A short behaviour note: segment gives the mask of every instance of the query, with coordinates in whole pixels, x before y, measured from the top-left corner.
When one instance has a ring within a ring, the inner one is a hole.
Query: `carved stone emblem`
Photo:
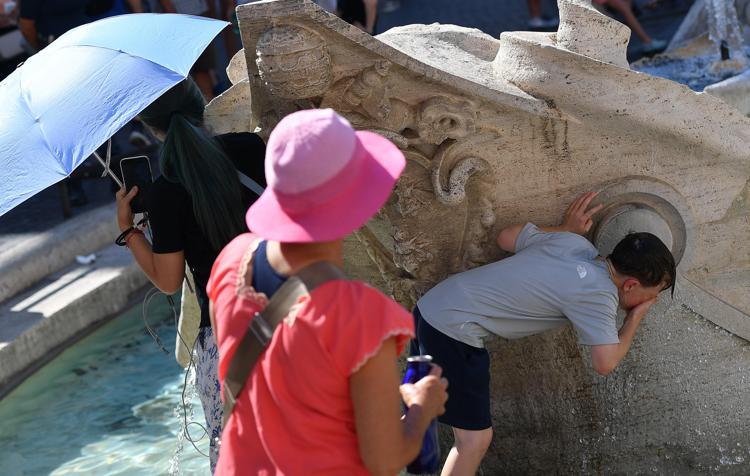
[[[418,123],[419,138],[426,142],[439,145],[447,139],[458,139],[466,137],[474,133],[476,129],[476,111],[470,101],[446,97],[435,97],[422,103],[420,109],[420,119]]]
[[[392,64],[387,61],[377,61],[371,66],[364,69],[357,75],[342,79],[336,83],[326,95],[320,107],[331,107],[341,112],[348,113],[352,118],[354,123],[375,121],[382,122],[391,113],[391,103],[386,82],[386,78]],[[358,121],[358,116],[363,117]]]
[[[332,79],[331,60],[325,40],[318,34],[308,29],[293,25],[282,25],[270,28],[259,36],[256,49],[257,53],[256,62],[260,76],[273,95],[287,99],[303,99],[322,95],[329,87]]]

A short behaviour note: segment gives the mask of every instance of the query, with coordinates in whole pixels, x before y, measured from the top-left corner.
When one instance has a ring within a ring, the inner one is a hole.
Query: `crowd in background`
[[[42,49],[66,31],[89,22],[112,16],[130,13],[176,13],[205,16],[232,22],[233,26],[225,31],[222,38],[206,50],[197,61],[191,73],[206,99],[210,100],[228,86],[219,65],[225,63],[241,46],[235,8],[250,0],[0,0],[0,28],[17,26],[22,34],[23,49],[30,55]],[[377,0],[315,0],[324,8],[339,15],[348,22],[370,33],[375,33],[378,4]]]
[[[16,23],[23,35],[24,45],[29,54],[39,50],[69,29],[97,19],[127,13],[155,12],[177,13],[206,16],[233,22],[233,28],[228,28],[223,34],[223,38],[207,49],[197,62],[192,72],[192,76],[208,101],[227,86],[221,71],[216,71],[217,64],[221,64],[241,48],[235,8],[251,0],[0,0],[0,29]],[[379,5],[378,0],[312,0],[323,8],[338,15],[347,22],[371,34],[378,33],[378,12],[390,12],[399,8],[399,0],[387,0]],[[667,43],[661,39],[650,36],[641,25],[638,18],[643,10],[631,0],[593,0],[593,5],[607,14],[617,16],[630,27],[643,44],[644,53],[652,54],[664,49]],[[527,0],[528,14],[527,28],[534,30],[555,30],[559,21],[555,15],[543,15],[540,0]],[[652,7],[658,2],[655,0],[646,4],[646,8]]]

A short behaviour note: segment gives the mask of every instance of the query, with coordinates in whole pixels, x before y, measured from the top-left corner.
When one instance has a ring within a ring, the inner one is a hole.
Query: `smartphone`
[[[133,186],[138,186],[138,192],[131,202],[131,209],[133,213],[143,213],[147,211],[146,200],[153,178],[149,158],[145,156],[137,156],[123,159],[120,162],[121,174],[126,191],[129,192]]]

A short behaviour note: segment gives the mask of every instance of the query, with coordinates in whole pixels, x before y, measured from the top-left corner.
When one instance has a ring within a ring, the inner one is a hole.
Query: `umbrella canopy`
[[[112,135],[166,91],[186,77],[195,61],[212,40],[228,23],[201,17],[172,14],[133,14],[108,18],[76,28],[63,35],[39,53],[31,57],[0,84],[0,216],[36,193],[66,177]]]

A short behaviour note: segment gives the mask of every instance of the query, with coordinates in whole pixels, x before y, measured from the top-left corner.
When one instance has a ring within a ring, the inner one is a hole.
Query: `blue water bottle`
[[[424,437],[422,447],[416,459],[407,466],[407,471],[412,474],[429,474],[437,472],[439,468],[440,458],[440,450],[438,440],[437,423],[437,419],[433,419],[428,427]],[[407,367],[403,382],[412,384],[426,376],[431,372],[432,357],[428,355],[421,355],[407,358]],[[408,408],[405,408],[405,412],[408,412]]]

